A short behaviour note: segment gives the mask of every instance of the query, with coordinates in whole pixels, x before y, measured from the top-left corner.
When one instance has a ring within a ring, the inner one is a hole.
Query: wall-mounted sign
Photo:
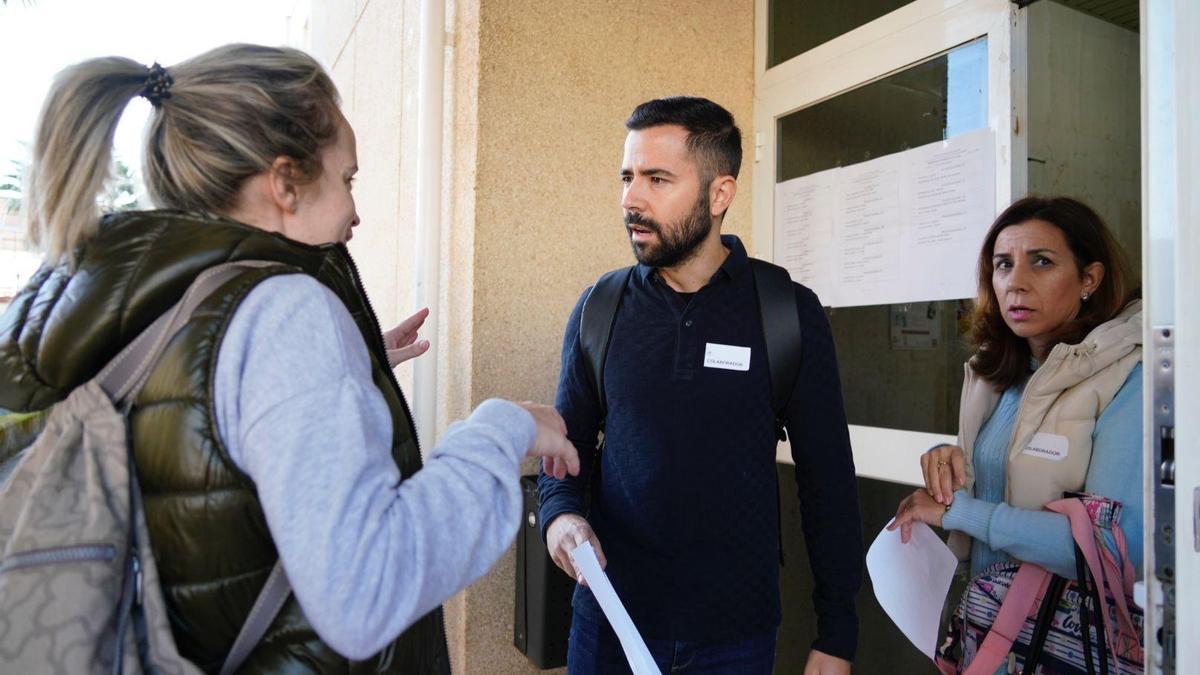
[[[895,350],[935,350],[941,342],[942,324],[941,313],[936,302],[924,302],[911,304],[895,305],[890,306],[890,347]]]

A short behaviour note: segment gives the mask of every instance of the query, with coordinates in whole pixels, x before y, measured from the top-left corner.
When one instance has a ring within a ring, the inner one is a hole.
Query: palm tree
[[[110,178],[98,200],[102,210],[107,212],[118,211],[136,210],[140,208],[140,203],[137,196],[138,181],[131,168],[118,158],[115,163]]]
[[[109,182],[105,185],[103,193],[97,197],[97,203],[104,212],[135,210],[142,208],[138,196],[138,180],[131,168],[119,159],[115,159]],[[19,159],[11,159],[11,169],[0,178],[0,203],[5,214],[19,212],[23,203],[25,180],[28,170],[28,163]]]
[[[8,172],[0,178],[0,202],[4,203],[4,214],[14,213],[20,211],[22,202],[24,181],[27,170],[27,163],[14,159],[10,161],[11,166]]]

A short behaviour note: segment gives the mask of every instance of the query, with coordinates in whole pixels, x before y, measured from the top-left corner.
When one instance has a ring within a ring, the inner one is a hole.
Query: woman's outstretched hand
[[[561,416],[554,407],[525,401],[519,404],[533,416],[537,426],[537,435],[533,445],[527,451],[528,456],[542,457],[543,471],[561,481],[567,474],[578,475],[580,467],[577,449],[566,437],[567,427]]]
[[[420,330],[429,314],[429,308],[423,308],[384,334],[384,339],[390,366],[394,368],[406,361],[417,357],[425,353],[430,348],[430,342],[426,340],[418,340]]]

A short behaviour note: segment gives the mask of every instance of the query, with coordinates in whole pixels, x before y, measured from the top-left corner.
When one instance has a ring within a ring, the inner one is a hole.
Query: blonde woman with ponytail
[[[277,263],[242,273],[207,298],[169,345],[130,411],[134,458],[174,636],[182,655],[209,672],[219,669],[271,568],[281,559],[294,592],[240,672],[450,672],[440,602],[482,575],[510,545],[521,516],[518,462],[528,454],[542,456],[551,472],[577,471],[578,461],[557,412],[546,406],[490,400],[450,428],[422,465],[416,430],[391,367],[428,347],[414,339],[423,313],[382,334],[346,245],[359,221],[350,187],[357,169],[356,142],[331,79],[310,56],[292,49],[230,44],[167,68],[114,57],[89,60],[60,72],[43,107],[28,181],[28,236],[45,253],[45,262],[0,319],[0,413],[46,410],[96,373],[180,296],[200,272],[222,262],[251,259]],[[126,104],[139,95],[154,104],[143,155],[146,185],[157,210],[100,216],[95,202],[108,176],[114,132]]]

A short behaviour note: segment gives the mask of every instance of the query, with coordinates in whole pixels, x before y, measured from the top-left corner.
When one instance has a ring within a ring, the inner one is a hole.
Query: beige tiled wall
[[[331,72],[342,96],[342,109],[357,135],[360,172],[354,190],[361,221],[350,246],[381,321],[387,328],[415,311],[415,151],[416,119],[414,98],[417,80],[416,35],[418,0],[358,0],[354,2],[333,0],[313,2],[308,24],[309,49]],[[406,364],[396,372],[406,391],[411,392],[412,368]]]

